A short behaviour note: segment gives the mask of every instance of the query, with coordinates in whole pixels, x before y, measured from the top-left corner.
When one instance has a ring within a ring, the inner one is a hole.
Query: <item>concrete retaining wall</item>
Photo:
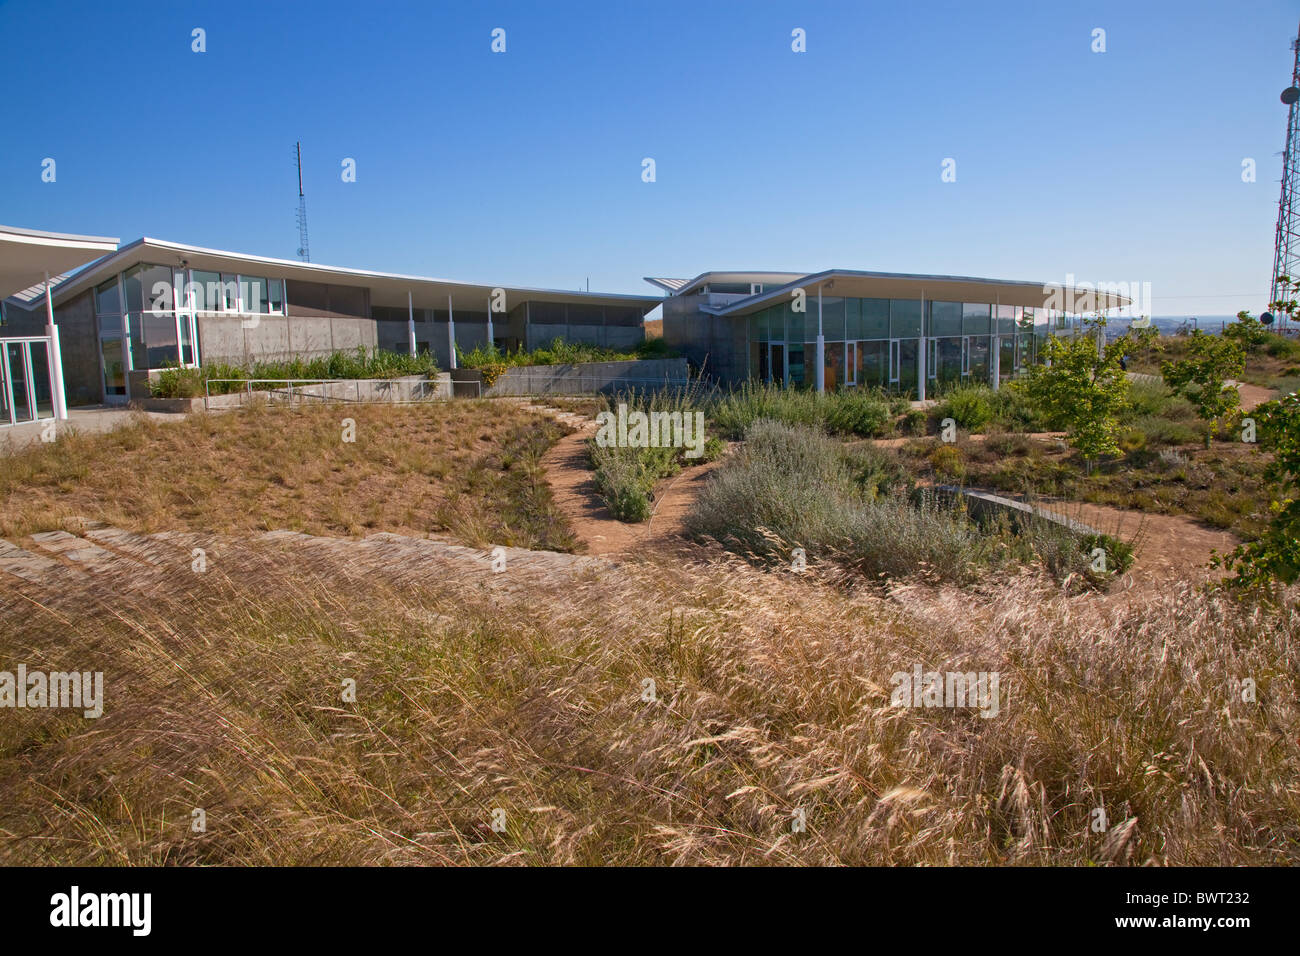
[[[251,402],[306,404],[328,402],[351,403],[410,403],[452,398],[451,374],[443,372],[429,378],[416,375],[383,380],[340,380],[280,387],[210,396],[205,406],[209,409],[239,407]],[[195,409],[205,407],[204,398],[189,400],[151,399],[141,403],[141,407],[150,408],[145,402],[161,402],[190,401]],[[169,411],[174,409],[160,406],[156,410]]]
[[[1014,521],[1035,517],[1057,524],[1081,536],[1101,534],[1096,529],[1070,518],[1042,508],[992,494],[949,485],[935,486],[935,491],[951,498],[960,498],[964,500],[968,511],[972,516],[995,516],[999,514],[1009,515]]]
[[[556,365],[512,367],[502,374],[486,393],[488,397],[522,395],[569,394],[573,395],[626,390],[648,390],[687,386],[689,379],[686,359],[637,360]]]

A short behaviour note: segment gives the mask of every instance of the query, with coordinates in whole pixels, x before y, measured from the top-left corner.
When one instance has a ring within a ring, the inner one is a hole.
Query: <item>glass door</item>
[[[48,344],[43,340],[30,340],[4,341],[0,348],[0,425],[9,425],[54,417],[53,389]]]
[[[1015,335],[1002,335],[999,340],[999,378],[1000,382],[1010,379],[1016,371]]]
[[[920,353],[920,339],[909,339],[899,340],[898,381],[900,388],[915,390],[918,386],[918,361]]]
[[[125,404],[128,400],[126,354],[123,335],[101,335],[100,345],[104,392],[104,404]]]
[[[27,353],[27,342],[10,342],[5,344],[4,355],[5,381],[9,423],[19,423],[35,420],[34,400],[30,393],[30,372]]]
[[[784,344],[773,343],[769,345],[769,382],[785,383]]]

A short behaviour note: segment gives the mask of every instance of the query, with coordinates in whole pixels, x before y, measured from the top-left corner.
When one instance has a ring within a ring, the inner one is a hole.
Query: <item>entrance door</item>
[[[1005,381],[1011,378],[1016,372],[1016,352],[1014,335],[1002,335],[999,340],[999,381]]]
[[[898,384],[901,389],[914,390],[918,387],[918,360],[920,352],[920,339],[904,339],[899,341],[899,360],[898,367],[899,379]]]
[[[100,344],[103,381],[104,404],[125,404],[128,400],[127,366],[124,339],[123,335],[110,335],[101,337]]]
[[[769,343],[769,359],[768,363],[769,373],[768,381],[783,384],[785,383],[785,357],[784,344]]]
[[[48,344],[42,340],[13,340],[0,343],[0,425],[8,425],[54,417],[52,379]]]
[[[6,399],[6,405],[8,412],[7,423],[17,423],[31,421],[35,418],[34,400],[30,392],[30,373],[27,342],[10,342],[5,345],[3,357]]]

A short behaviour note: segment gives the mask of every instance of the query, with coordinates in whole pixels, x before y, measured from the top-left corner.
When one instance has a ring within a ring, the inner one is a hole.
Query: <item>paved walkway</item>
[[[110,431],[130,422],[134,416],[143,416],[160,421],[178,421],[183,419],[184,415],[173,413],[147,412],[129,409],[119,406],[88,406],[69,409],[69,417],[65,422],[46,419],[9,426],[0,426],[0,454],[6,454],[40,442],[52,420],[56,436],[71,428],[83,433],[100,433]]]
[[[289,531],[272,531],[249,539],[176,531],[141,534],[83,519],[70,519],[63,530],[42,532],[14,541],[0,539],[0,585],[14,578],[55,591],[83,586],[101,575],[113,582],[110,586],[145,591],[182,570],[194,571],[199,548],[208,567],[216,569],[225,557],[241,550],[277,551],[316,567],[324,560],[344,572],[367,575],[382,574],[390,581],[460,578],[507,591],[528,588],[545,581],[570,581],[587,573],[601,573],[615,567],[607,560],[581,555],[507,547],[480,550],[437,539],[382,533],[360,539],[315,536]]]

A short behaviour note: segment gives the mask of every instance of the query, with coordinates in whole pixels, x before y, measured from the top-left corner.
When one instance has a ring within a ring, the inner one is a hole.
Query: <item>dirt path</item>
[[[575,535],[586,545],[588,554],[619,554],[642,548],[653,542],[663,542],[680,536],[683,530],[683,519],[718,461],[685,469],[675,477],[663,480],[657,485],[653,514],[647,522],[635,524],[619,521],[612,516],[597,493],[592,471],[588,468],[585,441],[597,431],[595,421],[541,405],[525,406],[548,414],[579,430],[562,438],[543,456],[542,461],[556,506],[566,518]]]
[[[1211,528],[1188,516],[1151,514],[1096,504],[1057,501],[1041,503],[1045,509],[1082,522],[1104,533],[1110,534],[1135,543],[1135,561],[1129,572],[1136,586],[1153,585],[1180,580],[1200,581],[1221,576],[1222,572],[1208,566],[1214,551],[1224,555],[1241,542],[1228,532]]]
[[[1278,397],[1278,393],[1274,390],[1255,385],[1237,382],[1236,386],[1240,397],[1241,407],[1244,412],[1250,412],[1259,405]]]

